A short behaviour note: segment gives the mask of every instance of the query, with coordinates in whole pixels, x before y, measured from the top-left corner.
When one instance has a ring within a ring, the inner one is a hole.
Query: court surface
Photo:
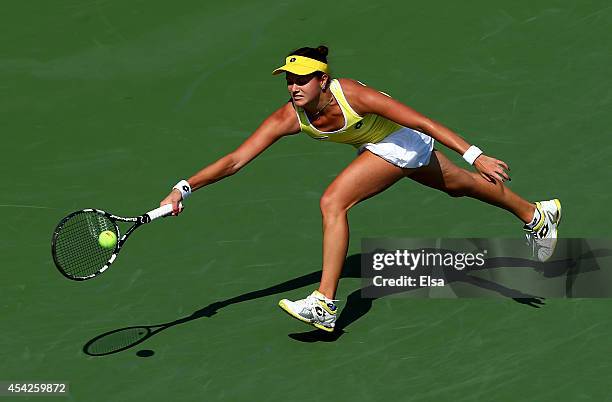
[[[358,79],[399,99],[453,129],[511,167],[512,189],[531,201],[559,197],[564,207],[562,237],[609,237],[612,100],[610,82],[612,9],[606,1],[564,2],[497,1],[331,2],[310,7],[300,1],[54,1],[16,2],[4,6],[0,21],[5,34],[0,37],[0,109],[3,137],[0,194],[2,270],[0,285],[0,381],[69,381],[71,395],[47,399],[78,401],[259,401],[331,399],[339,401],[595,401],[612,400],[610,387],[612,332],[609,299],[548,299],[539,309],[508,299],[437,299],[385,298],[364,302],[340,319],[343,329],[334,337],[321,337],[277,309],[279,298],[302,298],[317,286],[321,257],[321,227],[318,199],[327,185],[355,155],[351,147],[295,136],[281,140],[237,175],[193,194],[180,218],[166,219],[138,230],[109,271],[95,280],[79,283],[66,280],[53,268],[49,242],[54,225],[70,211],[93,206],[127,216],[153,209],[175,183],[238,146],[267,115],[288,99],[283,79],[270,74],[293,48],[327,44],[334,75]],[[521,237],[521,224],[505,212],[470,199],[455,199],[407,180],[351,210],[350,256],[359,256],[362,237]],[[105,332],[131,326],[170,323],[180,321],[133,348],[112,355],[92,357],[82,351],[87,341]],[[341,280],[338,297],[343,301],[361,286],[351,257],[347,277]]]

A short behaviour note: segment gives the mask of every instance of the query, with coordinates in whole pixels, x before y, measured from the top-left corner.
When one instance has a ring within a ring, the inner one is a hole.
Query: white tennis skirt
[[[402,127],[402,128],[386,137],[378,143],[366,143],[359,147],[357,153],[360,154],[366,149],[393,164],[402,168],[416,168],[428,165],[434,145],[434,138],[413,129]]]

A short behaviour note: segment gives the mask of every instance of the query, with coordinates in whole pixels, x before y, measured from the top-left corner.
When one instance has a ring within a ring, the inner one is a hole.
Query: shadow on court
[[[505,298],[510,298],[519,303],[535,308],[539,308],[544,305],[544,298],[504,286],[491,280],[469,275],[469,272],[483,271],[501,267],[533,269],[546,278],[565,276],[565,297],[573,297],[573,286],[577,275],[599,269],[595,258],[612,256],[612,250],[600,249],[578,254],[576,258],[572,258],[543,263],[522,258],[502,257],[488,258],[483,268],[467,271],[460,271],[450,268],[444,270],[446,284],[463,283],[494,292]],[[267,288],[257,290],[224,300],[212,303],[188,316],[166,323],[150,326],[138,326],[126,327],[107,332],[97,336],[86,343],[83,348],[84,353],[93,356],[102,356],[127,350],[143,342],[152,336],[171,327],[204,317],[211,317],[224,308],[235,304],[275,295],[309,286],[317,286],[322,272],[316,271]],[[368,288],[364,287],[354,291],[348,296],[344,307],[341,311],[336,323],[335,331],[330,333],[319,330],[288,334],[293,340],[304,342],[334,342],[345,334],[345,329],[351,324],[367,314],[375,300],[380,298],[362,298],[362,292]],[[362,254],[353,254],[346,259],[341,278],[360,278]],[[401,288],[388,294],[412,292],[423,287],[414,287],[409,290]]]

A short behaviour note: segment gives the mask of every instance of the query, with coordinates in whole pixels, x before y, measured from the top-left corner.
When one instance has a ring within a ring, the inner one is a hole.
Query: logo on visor
[[[295,62],[296,60],[296,58],[294,57],[290,59],[289,62]]]

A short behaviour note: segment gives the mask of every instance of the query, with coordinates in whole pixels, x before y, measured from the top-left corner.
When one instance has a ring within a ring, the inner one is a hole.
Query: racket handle
[[[158,218],[166,216],[171,214],[173,210],[172,205],[173,204],[167,204],[160,207],[150,211],[145,214],[146,215],[150,218],[150,222]],[[181,211],[183,207],[182,204],[183,203],[179,203],[179,208]]]

